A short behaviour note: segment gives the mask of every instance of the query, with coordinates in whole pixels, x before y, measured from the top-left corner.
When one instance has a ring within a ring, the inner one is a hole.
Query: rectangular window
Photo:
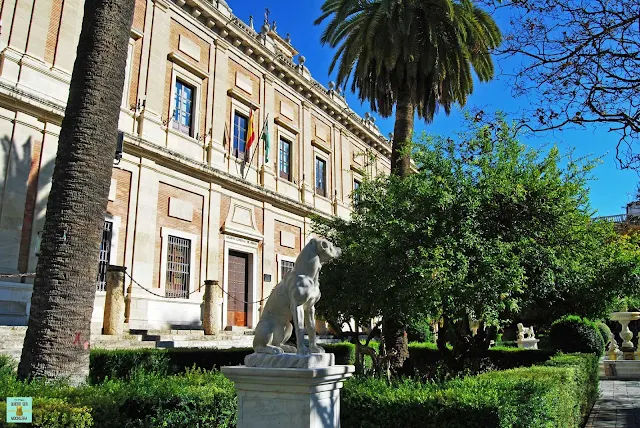
[[[316,157],[315,168],[315,187],[316,193],[326,197],[326,161]]]
[[[188,298],[189,294],[191,250],[191,240],[177,237],[169,235],[167,245],[167,254],[166,283],[165,287],[166,291],[166,297],[173,298]]]
[[[356,180],[354,180],[354,191],[355,193],[357,191],[360,186],[360,181]],[[358,196],[354,193],[354,194],[353,198],[354,202],[358,202]]]
[[[279,142],[279,175],[280,177],[290,181],[291,179],[290,163],[291,153],[291,143],[281,138]]]
[[[173,128],[193,137],[192,128],[192,119],[194,103],[194,88],[177,79],[175,80],[175,93],[173,119]]]
[[[233,155],[238,158],[243,158],[245,154],[245,150],[247,138],[248,128],[248,119],[247,117],[236,112],[234,115],[233,132]]]
[[[99,258],[99,265],[97,281],[97,291],[106,291],[106,278],[107,268],[110,263],[110,257],[112,237],[113,223],[109,221],[104,221],[102,238],[100,247]]]
[[[281,260],[280,275],[280,281],[282,281],[287,273],[293,271],[294,266],[294,262],[285,260]]]

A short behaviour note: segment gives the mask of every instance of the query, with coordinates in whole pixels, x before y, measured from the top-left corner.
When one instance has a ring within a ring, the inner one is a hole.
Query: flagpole
[[[254,149],[250,160],[248,164],[247,172],[243,179],[246,179],[247,176],[254,158],[257,151],[257,147],[259,147],[259,141],[261,140],[264,133],[264,129],[266,126],[268,122],[269,113],[268,112],[264,123],[260,133],[260,137],[257,139],[258,143],[256,145],[256,149]]]

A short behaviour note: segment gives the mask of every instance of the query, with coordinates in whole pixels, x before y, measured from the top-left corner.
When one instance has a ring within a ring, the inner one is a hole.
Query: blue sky
[[[595,157],[603,157],[603,163],[595,169],[594,174],[597,180],[590,182],[590,198],[593,209],[597,210],[597,215],[610,215],[623,213],[625,205],[635,196],[637,184],[640,180],[636,172],[625,170],[620,170],[615,160],[615,148],[618,138],[616,134],[608,133],[605,127],[590,127],[586,129],[564,131],[553,134],[537,134],[528,138],[524,142],[534,147],[552,144],[557,144],[563,154],[573,147],[575,156],[591,155]],[[254,16],[254,27],[258,32],[264,20],[265,6],[270,9],[270,21],[277,21],[277,32],[283,36],[290,32],[293,46],[306,58],[306,64],[315,79],[327,85],[331,78],[328,74],[328,69],[333,56],[333,48],[320,46],[320,38],[324,25],[314,27],[313,22],[319,15],[323,0],[310,0],[295,2],[280,0],[227,0],[235,15],[248,24],[250,15]],[[474,93],[469,97],[466,108],[479,107],[488,112],[499,110],[516,113],[529,102],[525,97],[513,99],[507,76],[498,75],[492,82],[475,85]],[[416,133],[423,131],[432,134],[455,137],[458,130],[463,126],[461,109],[456,109],[449,117],[442,113],[437,115],[432,123],[428,125],[421,121],[416,121]],[[393,117],[384,119],[376,116],[376,123],[384,136],[393,131]],[[347,93],[347,99],[352,108],[362,116],[368,111],[368,105],[361,105],[354,94]],[[507,75],[512,68],[513,62],[496,60],[496,70]],[[498,23],[503,32],[507,31],[508,20],[497,16]]]

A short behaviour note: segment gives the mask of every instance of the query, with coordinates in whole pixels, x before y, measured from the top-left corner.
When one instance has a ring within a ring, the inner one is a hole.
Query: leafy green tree
[[[470,0],[436,0],[430,1],[408,0],[325,0],[320,17],[315,21],[316,25],[330,19],[321,38],[322,43],[337,48],[330,71],[337,67],[337,84],[344,86],[351,80],[351,88],[362,101],[369,101],[372,110],[388,118],[396,109],[391,162],[392,173],[404,177],[411,173],[411,145],[415,114],[431,123],[439,105],[448,114],[455,103],[464,105],[467,97],[473,90],[472,67],[480,81],[488,81],[494,76],[494,69],[490,51],[501,43],[501,33],[492,18]],[[396,349],[396,364],[401,364],[408,352],[403,326],[391,313],[387,313],[384,329],[394,334],[387,334],[388,346]]]
[[[358,200],[351,219],[316,219],[315,230],[333,240],[343,249],[342,258],[324,268],[320,276],[324,294],[317,310],[337,325],[353,320],[356,325],[368,325],[370,320],[392,313],[404,326],[427,317],[441,317],[443,325],[437,345],[447,354],[446,341],[452,343],[451,362],[458,362],[475,349],[489,347],[491,329],[519,316],[523,310],[539,308],[556,318],[553,312],[594,316],[604,314],[614,299],[637,285],[639,258],[624,247],[611,224],[591,221],[586,186],[595,163],[587,160],[561,166],[565,160],[554,147],[547,154],[527,149],[519,143],[516,129],[501,118],[489,125],[472,124],[468,132],[460,136],[460,143],[441,138],[428,138],[415,152],[417,172],[403,179],[395,176],[366,180],[357,191]],[[472,336],[469,327],[470,319],[481,320],[477,336]],[[383,346],[378,362],[388,364],[392,357],[383,353],[390,349]]]

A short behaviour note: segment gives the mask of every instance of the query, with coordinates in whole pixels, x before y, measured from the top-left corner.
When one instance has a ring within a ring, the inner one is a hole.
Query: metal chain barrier
[[[130,278],[133,283],[134,283],[145,291],[155,296],[167,299],[173,299],[170,297],[164,296],[156,293],[150,290],[143,286],[134,279],[132,277],[129,273],[125,271],[125,275]],[[201,291],[197,289],[189,293],[184,297],[181,298],[187,298],[191,295],[195,293]]]
[[[236,302],[240,302],[246,304],[251,304],[262,303],[262,302],[267,300],[270,296],[268,296],[260,300],[253,302],[249,302],[239,299],[235,298],[237,297],[232,296],[216,283],[216,286],[225,294],[230,298],[236,301]]]
[[[216,286],[225,294],[231,299],[237,302],[245,304],[256,304],[261,303],[267,300],[271,296],[268,296],[260,300],[252,302],[245,301],[237,298],[231,295],[220,286],[216,281]],[[173,299],[171,298],[154,292],[143,286],[132,277],[129,273],[125,271],[125,275],[135,284],[148,293],[153,295],[157,297],[168,299]],[[31,277],[35,277],[35,273],[20,273],[18,274],[0,274],[0,278],[16,278]],[[191,295],[195,293],[201,291],[197,289],[187,294],[184,298],[187,298]]]
[[[36,274],[34,273],[19,273],[15,274],[0,274],[0,278],[16,278],[31,277],[35,277]]]

